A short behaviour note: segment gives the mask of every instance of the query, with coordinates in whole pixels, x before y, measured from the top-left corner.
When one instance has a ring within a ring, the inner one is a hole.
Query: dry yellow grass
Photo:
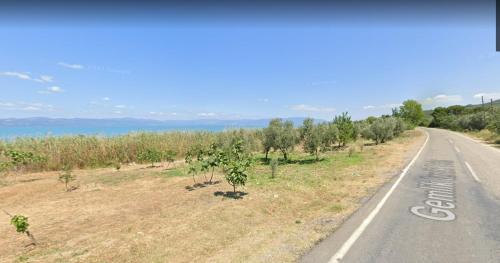
[[[350,157],[346,152],[327,154],[321,163],[294,163],[278,167],[278,178],[270,179],[270,167],[262,165],[256,166],[246,187],[242,189],[247,194],[241,199],[227,198],[216,193],[232,190],[230,186],[223,182],[189,191],[185,187],[193,184],[191,177],[179,176],[182,166],[166,173],[162,168],[146,169],[142,166],[126,166],[118,173],[112,169],[84,170],[76,171],[78,190],[66,193],[55,172],[30,174],[4,179],[0,187],[0,207],[14,214],[22,214],[29,217],[30,228],[40,244],[35,247],[24,247],[29,241],[26,237],[16,233],[7,216],[0,215],[0,262],[201,262],[275,262],[294,261],[318,241],[333,231],[345,218],[359,207],[361,199],[372,194],[376,189],[390,178],[420,146],[424,137],[419,131],[409,131],[402,137],[383,145],[364,147],[363,152],[359,152]],[[303,158],[302,154],[295,154],[295,160]]]

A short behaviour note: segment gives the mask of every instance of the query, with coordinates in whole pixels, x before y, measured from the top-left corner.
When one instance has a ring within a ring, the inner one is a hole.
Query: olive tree
[[[315,156],[316,156],[316,160],[319,160],[319,154],[321,145],[322,147],[323,140],[325,136],[326,127],[323,125],[314,125],[313,120],[309,118],[304,120],[303,125],[300,129],[300,136],[303,141],[303,150]]]
[[[265,155],[265,159],[268,160],[268,153],[269,153],[271,149],[277,149],[277,140],[279,132],[282,126],[282,120],[280,119],[272,119],[267,127],[263,130],[263,134],[262,143]]]
[[[280,128],[278,134],[276,142],[276,146],[282,153],[285,160],[288,160],[288,154],[292,151],[294,147],[298,142],[298,138],[297,133],[293,126],[293,122],[288,120],[283,123]]]
[[[394,132],[397,126],[397,119],[390,117],[388,118],[379,118],[370,125],[365,127],[362,131],[362,137],[373,140],[376,144],[383,143],[390,139],[391,139],[395,136]]]

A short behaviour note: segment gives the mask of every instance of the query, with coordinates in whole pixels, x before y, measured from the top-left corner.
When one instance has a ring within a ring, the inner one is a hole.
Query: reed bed
[[[200,146],[206,147],[212,143],[217,143],[223,147],[230,144],[234,139],[243,139],[249,151],[260,151],[260,130],[241,129],[218,132],[206,132],[202,131],[190,132],[166,132],[162,133],[146,132],[141,132],[111,137],[95,136],[86,136],[82,135],[76,136],[45,137],[37,138],[20,138],[10,141],[0,141],[0,153],[10,150],[32,153],[43,158],[43,162],[29,164],[24,166],[23,170],[36,171],[61,170],[65,165],[77,168],[93,168],[110,166],[118,162],[123,163],[139,162],[138,154],[147,149],[162,151],[173,150],[177,155],[176,159],[182,159],[190,148]],[[3,156],[4,162],[7,157]]]

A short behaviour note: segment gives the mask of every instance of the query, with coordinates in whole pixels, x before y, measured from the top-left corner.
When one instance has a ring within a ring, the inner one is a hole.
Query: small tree
[[[288,160],[288,156],[289,152],[293,150],[294,146],[296,145],[298,141],[298,137],[296,131],[293,126],[293,122],[291,121],[285,121],[281,126],[278,133],[276,141],[276,146],[282,153],[285,160]]]
[[[402,106],[400,106],[399,112],[397,116],[403,118],[407,123],[411,125],[412,128],[419,125],[424,121],[425,117],[425,115],[421,104],[415,100],[408,100],[404,101]]]
[[[236,193],[236,187],[240,185],[245,185],[248,177],[247,169],[251,166],[252,160],[251,155],[245,151],[242,140],[238,140],[232,145],[231,154],[226,162],[227,162],[225,169],[225,177],[227,181],[233,188],[233,192]]]
[[[212,144],[207,152],[207,157],[204,161],[204,163],[201,167],[207,167],[203,170],[207,170],[211,169],[211,176],[209,182],[210,183],[212,183],[215,168],[223,165],[224,164],[225,156],[224,152],[214,143],[215,144]]]
[[[59,176],[59,181],[63,182],[65,184],[65,188],[66,192],[72,191],[70,190],[73,188],[69,187],[70,182],[74,181],[76,178],[77,177],[73,175],[72,172],[71,168],[69,166],[65,166],[63,169],[62,173]]]
[[[272,158],[270,162],[271,169],[272,173],[271,174],[271,178],[275,178],[276,176],[279,164],[279,162],[277,158]]]
[[[301,137],[304,141],[303,147],[305,151],[311,154],[316,156],[316,160],[319,160],[319,153],[325,134],[325,130],[324,126],[320,125],[314,125],[312,119],[305,119],[302,127],[301,128]]]
[[[282,127],[282,120],[280,119],[272,119],[269,124],[268,127],[263,130],[263,134],[262,143],[265,155],[266,162],[268,159],[268,153],[269,153],[271,149],[277,149],[277,140],[279,133],[279,132]]]
[[[198,172],[198,169],[196,165],[194,164],[190,164],[188,168],[188,174],[192,175],[192,176],[194,183],[195,185],[196,183],[195,177]]]
[[[161,162],[162,158],[162,153],[156,150],[152,149],[148,149],[142,152],[138,155],[138,159],[143,162],[147,162],[151,163],[151,167],[154,167],[154,164],[157,162]]]
[[[173,164],[177,155],[176,151],[168,150],[163,154],[163,158],[167,163],[167,168],[172,164]]]
[[[342,113],[342,115],[336,116],[335,117],[333,121],[333,122],[337,127],[339,131],[338,140],[339,146],[344,146],[349,142],[355,139],[354,137],[355,133],[353,122],[351,121],[351,117],[349,116],[347,112]]]
[[[26,234],[30,239],[32,243],[32,245],[36,245],[36,243],[37,243],[35,238],[28,229],[29,228],[28,217],[21,215],[16,215],[12,216],[6,212],[4,210],[4,212],[10,216],[11,216],[11,220],[10,223],[16,228],[16,232]]]

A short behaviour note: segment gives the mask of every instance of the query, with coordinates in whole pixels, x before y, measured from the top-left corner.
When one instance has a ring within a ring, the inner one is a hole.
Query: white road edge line
[[[456,152],[460,153],[461,152],[459,148],[455,146],[456,147],[454,147]]]
[[[469,163],[465,161],[465,164],[475,180],[478,182],[482,182],[481,181],[478,177],[475,172],[469,164]]]
[[[429,139],[429,135],[427,131],[425,131],[427,137],[424,143],[419,150],[415,156],[407,166],[403,170],[399,177],[390,189],[380,201],[377,205],[363,221],[358,227],[344,243],[338,251],[330,258],[329,263],[335,263],[339,262],[345,256],[352,246],[362,234],[374,218],[379,212],[385,203],[407,173],[409,169],[415,162],[418,158],[425,147]]]
[[[450,139],[448,139],[449,143],[452,144],[453,144],[453,141]]]

